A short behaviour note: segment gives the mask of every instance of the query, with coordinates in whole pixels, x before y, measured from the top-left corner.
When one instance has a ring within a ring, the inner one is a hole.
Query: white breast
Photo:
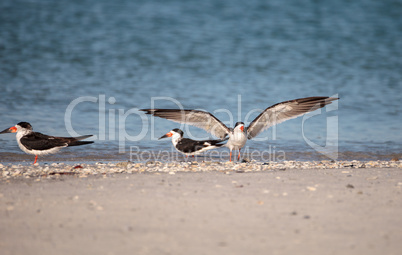
[[[247,139],[247,137],[245,133],[243,132],[233,132],[229,133],[229,139],[225,146],[229,148],[231,150],[236,149],[240,149],[244,147],[246,143]]]

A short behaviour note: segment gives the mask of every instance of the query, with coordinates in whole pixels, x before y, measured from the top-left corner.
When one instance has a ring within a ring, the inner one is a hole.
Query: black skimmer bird
[[[306,97],[308,98],[303,98],[286,101],[273,105],[267,108],[252,121],[246,129],[244,122],[237,122],[234,128],[229,128],[213,115],[208,112],[196,110],[168,109],[140,109],[148,114],[180,123],[192,125],[203,129],[215,136],[222,139],[229,135],[228,141],[225,146],[230,149],[230,162],[232,155],[232,150],[239,149],[238,160],[240,159],[240,150],[245,144],[247,140],[255,137],[260,133],[268,128],[287,120],[295,118],[323,107],[338,99],[333,97]]]
[[[184,134],[182,130],[176,128],[159,138],[159,140],[165,138],[170,137],[172,138],[172,142],[177,151],[178,151],[186,155],[186,157],[189,155],[195,155],[208,150],[221,147],[221,146],[226,145],[221,143],[222,142],[226,140],[206,140],[198,141],[187,138],[183,138],[183,134]]]
[[[43,155],[52,154],[58,152],[62,148],[70,146],[75,146],[93,143],[93,141],[79,141],[87,138],[93,135],[88,135],[77,137],[58,137],[45,135],[41,133],[33,131],[32,127],[29,123],[25,122],[21,122],[16,125],[10,128],[8,128],[0,132],[0,134],[7,133],[17,133],[16,138],[20,149],[26,153],[35,155],[35,160],[33,164],[37,162],[38,155]]]

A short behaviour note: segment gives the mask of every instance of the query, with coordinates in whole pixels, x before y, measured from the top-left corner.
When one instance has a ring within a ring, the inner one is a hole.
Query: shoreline
[[[72,175],[84,178],[93,175],[149,173],[165,173],[174,174],[178,172],[222,172],[229,173],[234,172],[238,173],[259,172],[279,170],[302,169],[346,169],[393,168],[402,169],[402,161],[356,161],[358,160],[346,161],[323,160],[321,161],[291,161],[269,162],[223,162],[201,161],[193,161],[190,157],[188,161],[174,162],[151,161],[140,163],[125,161],[104,163],[100,162],[84,163],[75,162],[61,163],[37,163],[34,165],[27,163],[22,164],[8,163],[0,163],[0,180],[6,180],[12,178],[51,178],[63,175]]]
[[[85,163],[92,164],[98,162],[113,162],[130,161],[140,163],[145,163],[150,161],[173,162],[180,162],[190,160],[212,162],[225,162],[229,161],[229,150],[211,150],[187,159],[184,155],[171,148],[171,150],[155,150],[151,149],[142,151],[137,150],[133,151],[127,151],[121,152],[100,150],[94,151],[64,151],[60,153],[47,155],[38,158],[39,164],[48,163]],[[355,160],[364,162],[369,161],[397,161],[402,158],[402,154],[395,151],[378,151],[374,152],[364,151],[348,151],[344,150],[337,153],[336,157],[330,158],[316,151],[287,151],[283,153],[267,153],[267,151],[252,150],[253,152],[249,153],[245,151],[241,154],[242,160],[244,159],[249,162],[272,162],[295,161],[326,161],[330,160],[341,161],[351,161]],[[17,152],[0,152],[0,163],[5,164],[14,163],[12,164],[25,163],[29,164],[34,162],[34,156],[19,151]]]

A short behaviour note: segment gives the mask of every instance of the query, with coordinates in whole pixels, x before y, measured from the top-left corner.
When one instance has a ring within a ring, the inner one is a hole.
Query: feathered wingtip
[[[69,142],[68,146],[77,146],[81,145],[90,144],[94,143],[94,141],[74,141],[70,143]]]
[[[156,109],[141,109],[138,111],[142,111],[146,113],[147,114],[151,114],[156,111],[154,110]]]
[[[90,137],[94,136],[92,135],[85,135],[83,136],[75,137],[71,139],[70,137],[70,142],[68,142],[68,146],[77,146],[87,144],[91,144],[95,142],[93,141],[80,141]]]
[[[80,141],[78,140],[83,140],[87,138],[94,136],[92,135],[85,135],[83,136],[75,137],[74,136],[75,140]]]

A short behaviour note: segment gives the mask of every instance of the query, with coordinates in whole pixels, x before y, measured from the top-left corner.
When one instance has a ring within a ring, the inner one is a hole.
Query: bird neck
[[[182,138],[182,136],[180,134],[176,133],[174,134],[173,134],[172,138],[172,142],[175,147],[176,145]]]
[[[21,139],[22,137],[29,134],[33,132],[32,130],[26,129],[21,129],[23,130],[18,130],[16,136],[17,140]]]

